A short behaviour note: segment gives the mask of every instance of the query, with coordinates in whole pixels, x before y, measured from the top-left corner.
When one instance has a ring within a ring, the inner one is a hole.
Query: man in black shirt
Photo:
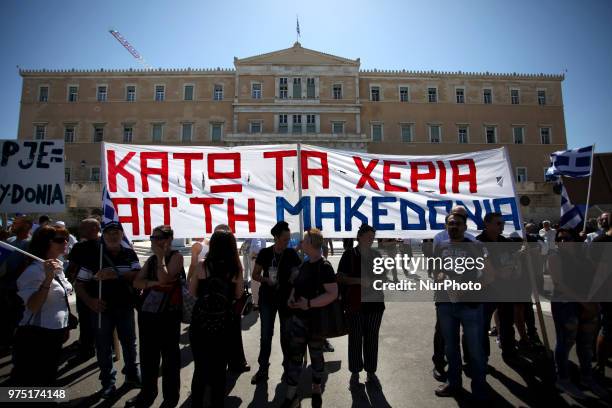
[[[514,297],[514,290],[518,289],[517,284],[517,277],[514,273],[514,264],[512,256],[512,251],[516,245],[509,239],[503,236],[504,222],[501,213],[495,212],[485,214],[484,220],[485,230],[475,238],[488,250],[488,258],[496,272],[496,280],[489,289],[491,291],[490,295],[496,297],[500,302],[488,302],[484,304],[484,328],[485,337],[484,345],[487,358],[491,352],[487,335],[490,328],[490,323],[493,313],[497,307],[500,322],[499,333],[503,360],[508,361],[516,360],[516,350],[514,326],[514,308],[515,302],[511,302],[509,297]]]
[[[90,263],[90,260],[99,257],[99,250],[100,240],[99,235],[101,228],[99,221],[93,218],[89,218],[82,220],[79,229],[79,235],[82,240],[74,245],[68,256],[69,263],[66,274],[70,282],[74,282],[81,266]],[[79,348],[77,358],[79,360],[87,360],[95,354],[95,328],[93,321],[91,309],[84,303],[81,297],[77,297],[76,303],[76,307],[79,318]]]
[[[255,384],[267,379],[274,329],[274,322],[278,311],[279,316],[281,337],[280,342],[283,355],[283,365],[286,371],[287,365],[286,323],[288,316],[287,302],[292,286],[292,281],[297,275],[298,267],[301,263],[301,259],[295,250],[287,247],[291,236],[287,222],[281,221],[272,228],[271,233],[274,238],[274,244],[270,247],[261,249],[256,259],[252,279],[261,283],[259,290],[259,311],[261,322],[260,353],[258,359],[259,369],[252,378],[251,383]]]
[[[444,340],[446,357],[448,362],[448,378],[447,383],[440,386],[434,393],[440,397],[454,397],[462,390],[461,369],[460,334],[460,324],[463,329],[466,347],[469,351],[469,359],[471,368],[472,386],[472,394],[476,400],[480,402],[487,399],[486,370],[486,364],[483,346],[483,304],[471,300],[475,300],[469,293],[453,292],[438,290],[435,294],[437,315]],[[436,247],[435,256],[443,259],[442,264],[447,265],[446,259],[456,260],[470,258],[476,259],[482,257],[482,251],[479,247],[464,236],[466,229],[466,217],[457,213],[451,213],[446,218],[446,227],[450,241],[442,243]],[[436,272],[436,281],[441,282],[451,280],[464,283],[481,281],[481,270],[474,268],[460,272],[457,267],[453,270],[439,268]]]
[[[324,373],[324,362],[323,349],[325,340],[320,333],[313,332],[313,327],[317,326],[317,317],[323,312],[320,308],[327,306],[338,297],[338,288],[333,268],[329,262],[322,258],[321,250],[323,243],[323,236],[319,230],[313,228],[306,233],[302,244],[303,250],[310,257],[308,261],[303,263],[293,283],[294,287],[288,301],[292,316],[288,324],[290,335],[288,340],[289,352],[289,362],[286,375],[287,393],[282,408],[294,407],[299,401],[297,394],[297,387],[303,364],[303,357],[308,347],[311,362],[312,376],[312,407],[322,407],[322,377]]]
[[[115,392],[116,372],[113,366],[112,353],[113,333],[116,328],[121,345],[125,364],[123,372],[126,377],[126,383],[136,386],[140,386],[140,375],[137,363],[136,341],[134,311],[135,299],[132,283],[135,276],[141,267],[136,253],[130,248],[122,248],[123,231],[121,225],[115,222],[111,222],[106,225],[103,231],[103,246],[102,269],[100,269],[100,258],[99,254],[90,258],[83,264],[78,272],[76,286],[77,294],[92,311],[92,319],[96,329],[96,350],[102,386],[102,398],[111,398]],[[101,286],[101,298],[98,294]]]

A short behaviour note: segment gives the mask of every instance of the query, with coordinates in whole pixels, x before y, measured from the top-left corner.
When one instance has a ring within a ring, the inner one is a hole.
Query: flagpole
[[[582,233],[586,232],[586,227],[588,219],[588,215],[591,189],[593,174],[593,166],[594,158],[595,144],[593,144],[592,147],[592,151],[590,165],[589,181],[587,193],[586,207],[585,210],[583,228]]]
[[[103,248],[103,235],[100,239],[99,250],[99,267],[98,271],[102,270]],[[100,302],[102,298],[102,281],[100,278],[98,281],[98,301]],[[101,329],[101,324],[102,316],[99,304],[98,302],[98,329]]]
[[[41,262],[45,262],[46,261],[32,254],[12,245],[6,242],[2,241],[0,241],[0,246],[4,247],[9,250],[16,251],[37,261]]]
[[[298,174],[297,178],[298,188],[298,203],[302,204],[301,203],[303,193],[302,188],[302,177],[301,156],[301,143],[297,142],[297,156],[298,166],[297,170]],[[303,207],[300,213],[299,219],[300,237],[300,242],[303,238],[304,234],[304,223],[303,219],[304,213]],[[303,259],[303,250],[300,245],[300,254]]]

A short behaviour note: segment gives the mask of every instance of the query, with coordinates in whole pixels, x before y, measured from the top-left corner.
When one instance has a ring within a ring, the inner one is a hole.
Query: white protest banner
[[[0,147],[2,155],[0,161],[0,211],[10,213],[14,212],[25,213],[53,213],[65,211],[64,192],[64,140],[1,140]]]
[[[319,227],[327,238],[354,237],[359,226],[365,222],[376,228],[378,237],[403,238],[430,238],[444,228],[444,218],[453,205],[464,205],[469,213],[468,228],[473,233],[482,228],[482,219],[487,212],[501,212],[506,223],[505,234],[521,229],[512,176],[504,148],[468,153],[439,156],[397,156],[344,151],[301,145],[301,187],[298,178],[297,145],[270,145],[237,147],[130,145],[104,143],[103,147],[104,179],[127,235],[132,239],[146,239],[157,224],[171,224],[178,238],[199,237],[211,234],[217,224],[228,224],[238,237],[268,237],[270,229],[278,220],[286,220],[294,231],[299,231],[299,215],[304,214],[304,228]],[[299,200],[300,186],[303,194]]]

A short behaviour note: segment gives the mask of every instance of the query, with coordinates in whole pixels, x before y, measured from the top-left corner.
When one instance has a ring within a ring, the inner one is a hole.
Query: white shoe
[[[556,382],[556,387],[562,392],[567,394],[573,398],[582,400],[587,398],[587,396],[574,384],[568,379],[558,379]]]
[[[590,390],[597,396],[602,399],[610,399],[610,394],[604,387],[597,383],[593,377],[582,378],[580,384],[584,387]]]

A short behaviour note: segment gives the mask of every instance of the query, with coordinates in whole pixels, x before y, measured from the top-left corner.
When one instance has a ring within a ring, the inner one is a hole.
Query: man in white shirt
[[[545,220],[544,222],[543,220],[543,227],[544,228],[540,229],[539,234],[544,240],[548,246],[549,249],[556,249],[555,239],[556,235],[556,230],[552,228],[551,228],[549,220]]]

